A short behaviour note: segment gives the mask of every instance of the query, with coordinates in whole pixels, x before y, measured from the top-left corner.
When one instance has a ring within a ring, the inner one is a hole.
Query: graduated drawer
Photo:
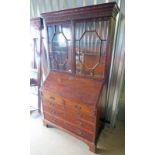
[[[78,110],[80,111],[75,111],[74,109],[70,108],[66,108],[65,111],[68,117],[70,118],[74,118],[79,120],[83,120],[89,122],[93,124],[95,124],[96,120],[96,116],[95,115],[91,115],[82,111]]]
[[[70,109],[71,111],[78,112],[86,113],[86,114],[94,116],[95,115],[96,115],[95,111],[92,107],[87,105],[86,103],[82,103],[79,101],[80,102],[74,101],[70,101],[72,100],[66,99],[64,98],[65,103],[64,101],[64,103],[66,107],[66,109]]]
[[[50,91],[45,90],[41,92],[41,95],[42,99],[49,101],[51,103],[53,103],[63,105],[65,104],[65,100],[61,97],[60,96],[50,92]]]
[[[96,126],[95,122],[86,121],[82,119],[75,116],[74,114],[70,113],[69,114],[67,113],[65,118],[67,122],[68,120],[70,122],[79,128],[86,130],[90,132],[95,132],[96,128]]]
[[[55,106],[52,107],[47,105],[43,105],[43,112],[46,113],[46,112],[52,115],[57,117],[65,119],[63,118],[65,118],[65,114],[64,111],[61,110],[54,107]]]
[[[90,141],[94,141],[94,137],[95,137],[92,133],[85,131],[79,128],[78,127],[71,124],[66,121],[64,121],[64,128],[72,132],[77,135],[86,139]]]
[[[51,110],[51,108],[58,109],[64,111],[65,109],[65,108],[64,104],[62,104],[58,102],[47,99],[43,97],[42,96],[43,106],[48,106]]]
[[[63,128],[77,135],[86,139],[90,141],[94,141],[95,134],[94,136],[93,134],[83,130],[69,123],[68,122],[58,118],[52,115],[47,112],[44,112],[44,118],[50,122]]]
[[[61,119],[57,119],[59,118],[55,117],[56,116],[44,111],[44,119],[45,119],[52,123],[62,127],[64,126],[64,121]]]

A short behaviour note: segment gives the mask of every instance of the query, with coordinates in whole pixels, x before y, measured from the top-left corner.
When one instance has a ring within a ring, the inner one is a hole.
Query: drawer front
[[[65,110],[66,114],[67,114],[68,118],[76,118],[76,119],[85,121],[90,123],[95,124],[96,120],[96,117],[94,116],[92,116],[86,113],[79,111],[72,111],[72,109],[69,109],[69,108]]]
[[[64,121],[55,117],[55,116],[48,113],[49,112],[44,112],[44,118],[52,123],[57,125],[61,127],[63,127],[64,123]]]
[[[77,102],[64,99],[65,101],[65,103],[66,109],[70,109],[72,111],[86,113],[86,114],[94,116],[95,114],[95,113],[94,109],[90,106],[87,105],[83,103],[83,104],[79,102],[78,104]]]
[[[48,91],[44,91],[40,94],[42,95],[42,99],[47,100],[52,103],[59,104],[60,105],[64,105],[65,100],[61,97]]]
[[[57,109],[63,111],[65,110],[65,108],[63,104],[56,103],[58,102],[48,100],[44,98],[42,98],[43,104],[43,108],[45,106],[49,106],[47,107]]]
[[[63,119],[58,119],[58,118],[52,115],[47,112],[44,112],[44,118],[52,123],[57,125],[77,135],[90,141],[94,141],[95,137],[95,135],[81,129],[73,125],[72,125],[66,121],[62,120]]]
[[[43,107],[43,111],[46,112],[47,112],[52,115],[55,115],[57,117],[64,118],[65,114],[64,111],[58,109],[53,106],[54,107],[52,107],[45,105]]]
[[[92,134],[77,127],[73,125],[72,125],[69,123],[65,121],[64,122],[64,128],[72,132],[77,135],[86,139],[90,141],[94,141],[94,139],[95,135]]]
[[[79,117],[76,117],[81,115],[76,114],[78,115],[75,114],[69,113],[68,113],[64,116],[66,116],[66,120],[70,122],[76,126],[80,128],[82,128],[88,130],[90,132],[95,132],[96,128],[96,123],[94,122],[86,121],[83,119]]]

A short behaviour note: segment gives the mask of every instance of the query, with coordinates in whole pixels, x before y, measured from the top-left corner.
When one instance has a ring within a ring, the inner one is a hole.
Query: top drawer
[[[52,102],[56,104],[59,104],[64,105],[65,101],[64,99],[60,97],[55,94],[48,91],[43,91],[41,94],[43,98],[47,100],[52,103]]]

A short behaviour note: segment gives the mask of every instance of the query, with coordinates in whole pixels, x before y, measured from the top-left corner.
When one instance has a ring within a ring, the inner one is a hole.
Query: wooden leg
[[[44,126],[48,127],[48,125],[46,121],[44,119],[43,122]]]
[[[95,143],[90,143],[88,144],[89,146],[89,150],[94,153],[96,153],[96,147]]]

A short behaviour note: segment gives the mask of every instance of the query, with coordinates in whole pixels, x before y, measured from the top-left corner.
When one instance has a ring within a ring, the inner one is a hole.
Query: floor
[[[31,137],[30,146],[30,154],[33,155],[94,155],[94,153],[90,152],[88,147],[86,144],[70,135],[58,129],[50,127],[48,128],[43,125],[42,120],[43,117],[36,111],[35,111],[31,113],[30,121],[31,125],[30,139]],[[124,155],[125,153],[125,134],[124,123],[120,121],[118,121],[115,128],[111,128],[105,127],[102,131],[99,137],[97,144],[97,154],[102,155]]]

